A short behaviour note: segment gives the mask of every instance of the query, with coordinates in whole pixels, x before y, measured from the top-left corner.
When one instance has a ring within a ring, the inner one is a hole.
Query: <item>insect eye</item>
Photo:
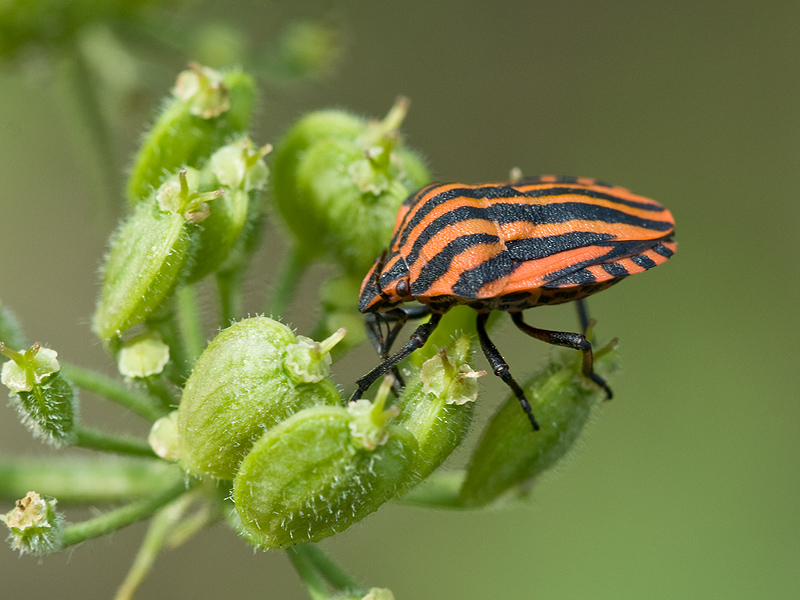
[[[399,296],[403,297],[408,296],[410,292],[409,287],[408,280],[402,279],[396,284],[396,291]]]

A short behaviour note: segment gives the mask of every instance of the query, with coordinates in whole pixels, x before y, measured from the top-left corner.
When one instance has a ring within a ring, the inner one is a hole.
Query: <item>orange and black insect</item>
[[[508,366],[486,333],[485,324],[491,310],[509,311],[515,326],[538,340],[583,351],[583,374],[605,390],[609,399],[612,394],[605,381],[593,372],[592,347],[583,334],[536,329],[523,321],[522,311],[531,307],[575,301],[579,301],[630,276],[665,262],[675,251],[673,217],[669,211],[655,201],[588,178],[545,176],[520,179],[514,182],[471,185],[454,183],[429,185],[408,198],[399,210],[389,250],[378,258],[362,284],[358,310],[397,321],[381,345],[384,362],[358,380],[353,400],[360,398],[373,382],[426,342],[446,311],[463,303],[477,310],[477,330],[481,346],[493,369],[515,393],[535,430],[539,428],[523,391],[511,375]],[[388,350],[409,314],[399,306],[414,299],[422,304],[432,317],[418,327],[402,350],[387,358]],[[587,319],[581,310],[584,333]]]

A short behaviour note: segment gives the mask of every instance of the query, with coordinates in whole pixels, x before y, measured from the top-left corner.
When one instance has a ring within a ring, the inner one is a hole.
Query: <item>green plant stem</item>
[[[408,493],[399,499],[399,503],[410,505],[432,508],[463,508],[460,501],[459,492],[465,477],[464,471],[449,471],[447,472],[435,473],[414,488]]]
[[[169,535],[188,508],[192,500],[191,494],[186,494],[162,508],[156,513],[150,524],[146,535],[130,569],[127,574],[125,579],[118,590],[114,600],[130,600],[141,583],[149,573],[158,555],[164,546]]]
[[[95,84],[83,53],[78,43],[72,43],[62,63],[61,73],[65,96],[63,104],[68,108],[68,116],[76,135],[77,150],[83,155],[85,165],[89,165],[89,172],[95,192],[94,214],[104,221],[109,212],[108,208],[118,199],[120,186],[117,166],[110,134],[103,116]]]
[[[139,438],[110,434],[82,426],[77,426],[73,429],[76,439],[73,445],[101,451],[157,458],[157,456],[152,449],[146,440]]]
[[[177,314],[178,324],[183,340],[183,344],[189,359],[193,362],[202,352],[205,346],[205,339],[202,331],[202,327],[198,309],[196,293],[194,287],[186,285],[179,288],[176,293],[177,299]]]
[[[295,244],[289,251],[280,269],[266,312],[274,318],[283,317],[299,282],[310,262],[306,254],[300,251]]]
[[[220,306],[220,326],[224,328],[228,327],[232,322],[242,316],[242,271],[237,269],[223,272],[217,272],[216,277],[218,287]]]
[[[162,416],[170,411],[174,410],[177,406],[178,401],[170,390],[162,372],[162,374],[144,378],[144,383],[147,388],[149,393],[160,401],[161,412]]]
[[[63,539],[63,547],[67,547],[114,531],[149,517],[165,505],[188,491],[186,483],[182,481],[164,489],[152,497],[132,503],[81,523],[71,524],[64,528]]]
[[[185,381],[190,365],[178,319],[175,298],[157,318],[147,322],[148,326],[158,331],[163,341],[170,348],[170,361],[165,372],[171,381],[177,385],[182,386]]]
[[[70,381],[80,388],[99,395],[120,405],[152,423],[165,414],[163,410],[157,406],[146,396],[130,389],[124,384],[94,371],[73,365],[62,363],[62,371]]]
[[[177,466],[165,462],[130,457],[110,456],[80,457],[59,455],[45,458],[31,457],[0,458],[0,498],[10,500],[21,498],[31,489],[58,498],[61,502],[83,503],[94,503],[127,500],[149,495],[169,484],[184,480],[184,475]]]
[[[325,582],[323,578],[305,552],[298,546],[287,550],[287,554],[291,562],[307,590],[312,600],[328,600],[329,596]]]
[[[360,590],[362,586],[358,584],[336,563],[331,559],[317,546],[313,544],[303,544],[296,547],[298,552],[304,554],[305,558],[311,562],[316,569],[329,584],[339,591],[351,591]]]

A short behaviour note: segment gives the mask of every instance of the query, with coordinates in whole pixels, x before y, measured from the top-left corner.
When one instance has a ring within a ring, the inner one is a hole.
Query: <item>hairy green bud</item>
[[[249,128],[255,97],[255,87],[251,77],[239,70],[220,72],[193,64],[190,69],[180,73],[171,97],[147,134],[135,159],[128,184],[128,200],[132,206],[148,198],[153,190],[157,188],[164,182],[167,175],[184,166],[195,166],[230,138],[243,133]]]
[[[140,202],[113,236],[103,270],[103,284],[100,298],[93,319],[93,330],[103,340],[109,340],[121,334],[135,324],[145,321],[172,293],[183,277],[191,257],[196,224],[203,221],[210,213],[207,203],[219,197],[222,190],[202,193],[198,191],[199,175],[196,171],[183,169],[179,175],[163,182],[155,195],[155,202]]]
[[[259,220],[263,209],[262,203],[257,201],[257,197],[267,184],[268,170],[263,158],[271,149],[269,145],[256,149],[248,138],[242,138],[217,150],[200,173],[200,178],[206,180],[203,189],[219,189],[225,192],[211,204],[208,217],[204,219],[197,235],[197,247],[191,269],[186,278],[188,282],[194,282],[219,269],[234,250],[246,243],[244,239],[247,223]]]
[[[493,417],[471,459],[466,478],[460,492],[460,504],[469,507],[485,506],[503,497],[524,494],[544,471],[550,468],[570,450],[589,419],[593,407],[605,397],[605,393],[581,374],[582,357],[579,352],[561,352],[561,358],[552,362],[546,368],[523,385],[541,429],[534,433],[515,396],[510,397]],[[608,346],[595,353],[595,371],[602,375],[614,369],[617,354]]]
[[[233,498],[246,536],[263,548],[272,549],[322,539],[345,529],[375,510],[398,493],[402,483],[412,477],[412,461],[419,445],[407,430],[388,422],[397,413],[396,409],[383,409],[388,387],[373,404],[365,400],[351,403],[347,409],[337,406],[320,406],[303,410],[269,430],[254,446],[242,463],[234,482]]]
[[[299,249],[309,258],[327,255],[337,261],[349,275],[363,276],[389,241],[399,206],[408,195],[428,182],[429,174],[419,158],[400,144],[397,130],[407,110],[407,101],[400,100],[381,123],[370,123],[339,111],[324,111],[306,116],[287,133],[276,150],[273,175],[275,201],[283,218],[296,238]]]
[[[295,334],[287,326],[266,317],[254,317],[237,322],[218,334],[198,359],[184,389],[178,412],[178,428],[180,436],[180,459],[185,468],[195,475],[209,475],[224,479],[232,479],[244,457],[258,438],[271,428],[301,409],[322,404],[337,405],[340,401],[339,393],[328,378],[329,350],[336,340],[327,340],[319,344]]]
[[[8,540],[13,550],[17,550],[22,554],[31,554],[37,556],[42,556],[56,552],[61,549],[63,531],[64,517],[55,510],[56,500],[52,498],[41,497],[38,493],[31,491],[22,499],[16,501],[15,508],[0,517],[10,531]]]
[[[0,343],[0,352],[12,360],[3,363],[1,381],[9,390],[12,403],[17,409],[22,423],[31,430],[34,436],[57,447],[71,442],[76,419],[77,407],[75,393],[70,383],[60,375],[60,365],[56,357],[56,351],[42,347],[38,342],[27,350],[19,352],[13,351]]]
[[[409,380],[399,402],[401,412],[397,423],[413,433],[419,444],[419,452],[415,455],[414,468],[415,478],[409,482],[409,486],[424,478],[438,468],[463,440],[471,422],[478,393],[478,377],[485,375],[485,371],[474,371],[467,362],[470,357],[471,340],[469,335],[462,333],[446,348],[426,361],[416,375]]]

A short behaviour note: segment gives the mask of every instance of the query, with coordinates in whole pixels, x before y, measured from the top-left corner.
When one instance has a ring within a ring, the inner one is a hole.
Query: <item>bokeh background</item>
[[[506,179],[511,166],[529,174],[550,173],[595,176],[659,200],[671,209],[677,220],[678,254],[665,265],[596,296],[589,304],[602,336],[619,336],[623,370],[612,382],[616,394],[569,461],[537,485],[530,502],[501,511],[452,513],[389,505],[323,546],[365,583],[392,588],[399,600],[511,598],[800,598],[800,394],[798,390],[800,178],[800,3],[792,1],[723,1],[399,2],[246,2],[174,4],[171,26],[188,29],[207,23],[235,26],[255,48],[298,19],[319,19],[338,30],[341,54],[328,72],[299,84],[265,80],[254,136],[259,142],[275,141],[291,122],[310,109],[335,106],[379,118],[399,93],[413,100],[404,128],[408,143],[425,154],[436,179],[474,182]],[[0,297],[22,320],[30,338],[43,341],[74,362],[111,372],[112,365],[89,331],[101,255],[122,206],[120,191],[102,211],[95,200],[100,183],[71,99],[58,72],[35,50],[0,68]],[[256,553],[221,526],[164,555],[140,591],[140,598],[306,598],[283,553]],[[145,528],[141,524],[46,559],[19,558],[7,547],[0,547],[0,597],[110,598],[127,570]],[[129,72],[122,56],[116,76],[141,84],[141,92],[107,99],[115,124],[108,159],[121,174],[140,133],[186,59],[156,50]],[[247,309],[259,313],[285,239],[273,226],[248,286]],[[495,339],[517,375],[534,371],[549,350],[507,327]],[[0,455],[43,454],[7,407],[0,412]],[[313,324],[316,284],[328,274],[323,266],[310,272],[288,318],[302,333]],[[121,431],[141,431],[136,419],[87,399],[83,410],[87,421]],[[572,307],[538,308],[529,318],[541,327],[575,329]],[[338,382],[348,384],[375,361],[367,349],[334,366]],[[480,412],[485,418],[506,390],[494,381],[486,381]]]

